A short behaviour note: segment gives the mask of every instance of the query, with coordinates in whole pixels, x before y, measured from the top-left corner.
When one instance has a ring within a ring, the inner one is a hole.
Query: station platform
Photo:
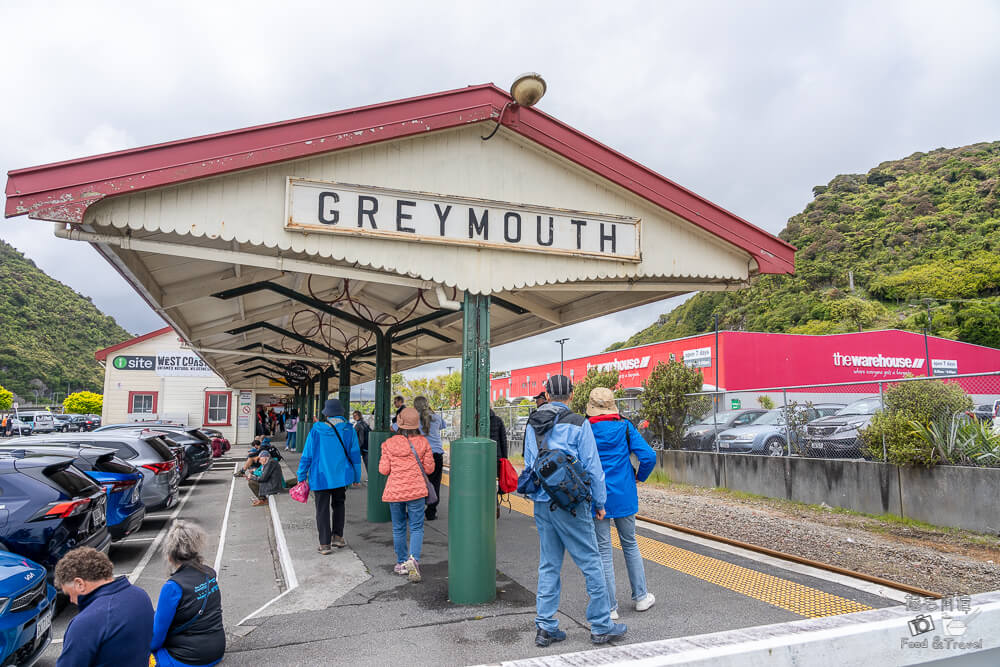
[[[438,520],[426,523],[421,583],[412,583],[392,572],[395,563],[390,523],[373,524],[366,521],[366,489],[348,491],[346,536],[348,547],[327,556],[318,555],[312,500],[304,506],[281,494],[267,511],[275,521],[273,541],[277,552],[286,554],[285,581],[278,581],[279,594],[231,627],[226,664],[286,665],[345,659],[364,664],[456,665],[491,664],[582,651],[601,651],[590,643],[584,612],[587,600],[582,576],[568,557],[564,565],[559,620],[568,640],[544,649],[534,646],[538,543],[529,501],[512,495],[510,508],[504,507],[497,525],[497,599],[485,605],[459,606],[448,602],[448,488],[445,474]],[[636,644],[808,619],[825,618],[901,605],[904,594],[768,558],[649,527],[638,528],[649,590],[657,596],[656,606],[642,614],[632,609],[624,560],[618,548],[615,553],[620,620],[630,628],[625,643]],[[244,485],[238,485],[234,506],[244,506],[250,494]],[[285,464],[291,476],[297,464],[297,454],[286,453]]]

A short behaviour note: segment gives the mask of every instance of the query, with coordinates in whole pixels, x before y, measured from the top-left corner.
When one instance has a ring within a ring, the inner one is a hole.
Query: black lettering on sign
[[[402,212],[404,206],[415,207],[416,203],[412,201],[402,200],[397,200],[396,213],[396,227],[397,231],[413,233],[416,233],[415,228],[410,227],[406,227],[402,225],[403,220],[411,220],[413,216]]]
[[[326,200],[332,199],[332,203],[338,203],[340,200],[338,193],[327,191],[319,193],[318,216],[319,222],[323,224],[337,224],[339,220],[339,211],[330,207]]]
[[[379,205],[376,197],[361,195],[358,200],[358,206],[357,227],[362,229],[364,216],[367,216],[372,229],[378,229],[373,215],[378,212]],[[371,206],[366,206],[366,203]]]
[[[469,235],[470,240],[474,237],[474,233],[481,235],[484,240],[488,240],[489,236],[488,221],[488,210],[484,208],[481,219],[477,219],[473,208],[469,207]]]
[[[515,212],[506,212],[504,218],[504,237],[506,242],[513,243],[518,243],[521,239],[521,218],[519,214]],[[512,219],[516,224],[516,234],[512,235],[510,229]]]
[[[600,223],[600,251],[605,253],[605,241],[610,239],[611,245],[611,252],[616,253],[616,233],[617,225],[611,224],[611,234],[605,234],[605,223]]]
[[[548,241],[543,241],[542,236],[542,216],[536,216],[537,222],[537,241],[539,245],[546,246],[552,246],[554,241],[554,221],[552,216],[549,216],[548,223]]]
[[[453,206],[449,205],[442,211],[442,210],[439,204],[435,203],[434,205],[439,219],[440,229],[440,236],[445,236],[445,223],[447,218]]]
[[[577,248],[578,250],[582,249],[582,230],[583,226],[587,225],[587,221],[581,220],[572,219],[570,223],[576,226],[576,230]]]

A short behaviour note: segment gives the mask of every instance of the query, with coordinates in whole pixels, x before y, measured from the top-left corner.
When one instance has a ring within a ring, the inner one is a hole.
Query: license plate
[[[823,447],[823,443],[813,442],[809,445],[814,449],[822,449]]]
[[[36,638],[40,638],[50,629],[52,621],[53,615],[52,607],[50,606],[47,610],[40,615],[36,624]]]
[[[721,449],[722,448],[730,448],[730,443],[726,441],[720,441],[719,445]]]

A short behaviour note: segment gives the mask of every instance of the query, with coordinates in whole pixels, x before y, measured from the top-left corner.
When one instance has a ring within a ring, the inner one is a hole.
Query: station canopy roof
[[[91,243],[194,350],[234,387],[262,388],[294,360],[325,367],[339,355],[354,352],[352,385],[374,377],[374,339],[365,322],[393,328],[394,371],[461,354],[462,313],[452,310],[464,291],[492,295],[491,345],[501,344],[624,309],[692,291],[742,289],[756,274],[793,272],[794,247],[534,108],[517,106],[506,92],[488,84],[435,94],[19,170],[8,173],[5,214],[53,222],[57,236]],[[500,123],[494,138],[482,140]]]

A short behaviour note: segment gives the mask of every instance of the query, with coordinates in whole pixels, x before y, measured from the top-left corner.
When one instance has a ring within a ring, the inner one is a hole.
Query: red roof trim
[[[95,359],[98,361],[105,361],[109,354],[159,336],[173,331],[173,328],[168,326],[163,328],[103,349],[95,352]]]
[[[5,217],[24,215],[53,221],[80,222],[88,205],[105,197],[154,188],[323,153],[495,119],[511,97],[490,83],[451,91],[248,128],[13,171],[7,177]],[[756,260],[762,273],[791,273],[794,268],[794,247],[537,109],[512,106],[502,119],[507,128],[673,213],[747,252]]]

